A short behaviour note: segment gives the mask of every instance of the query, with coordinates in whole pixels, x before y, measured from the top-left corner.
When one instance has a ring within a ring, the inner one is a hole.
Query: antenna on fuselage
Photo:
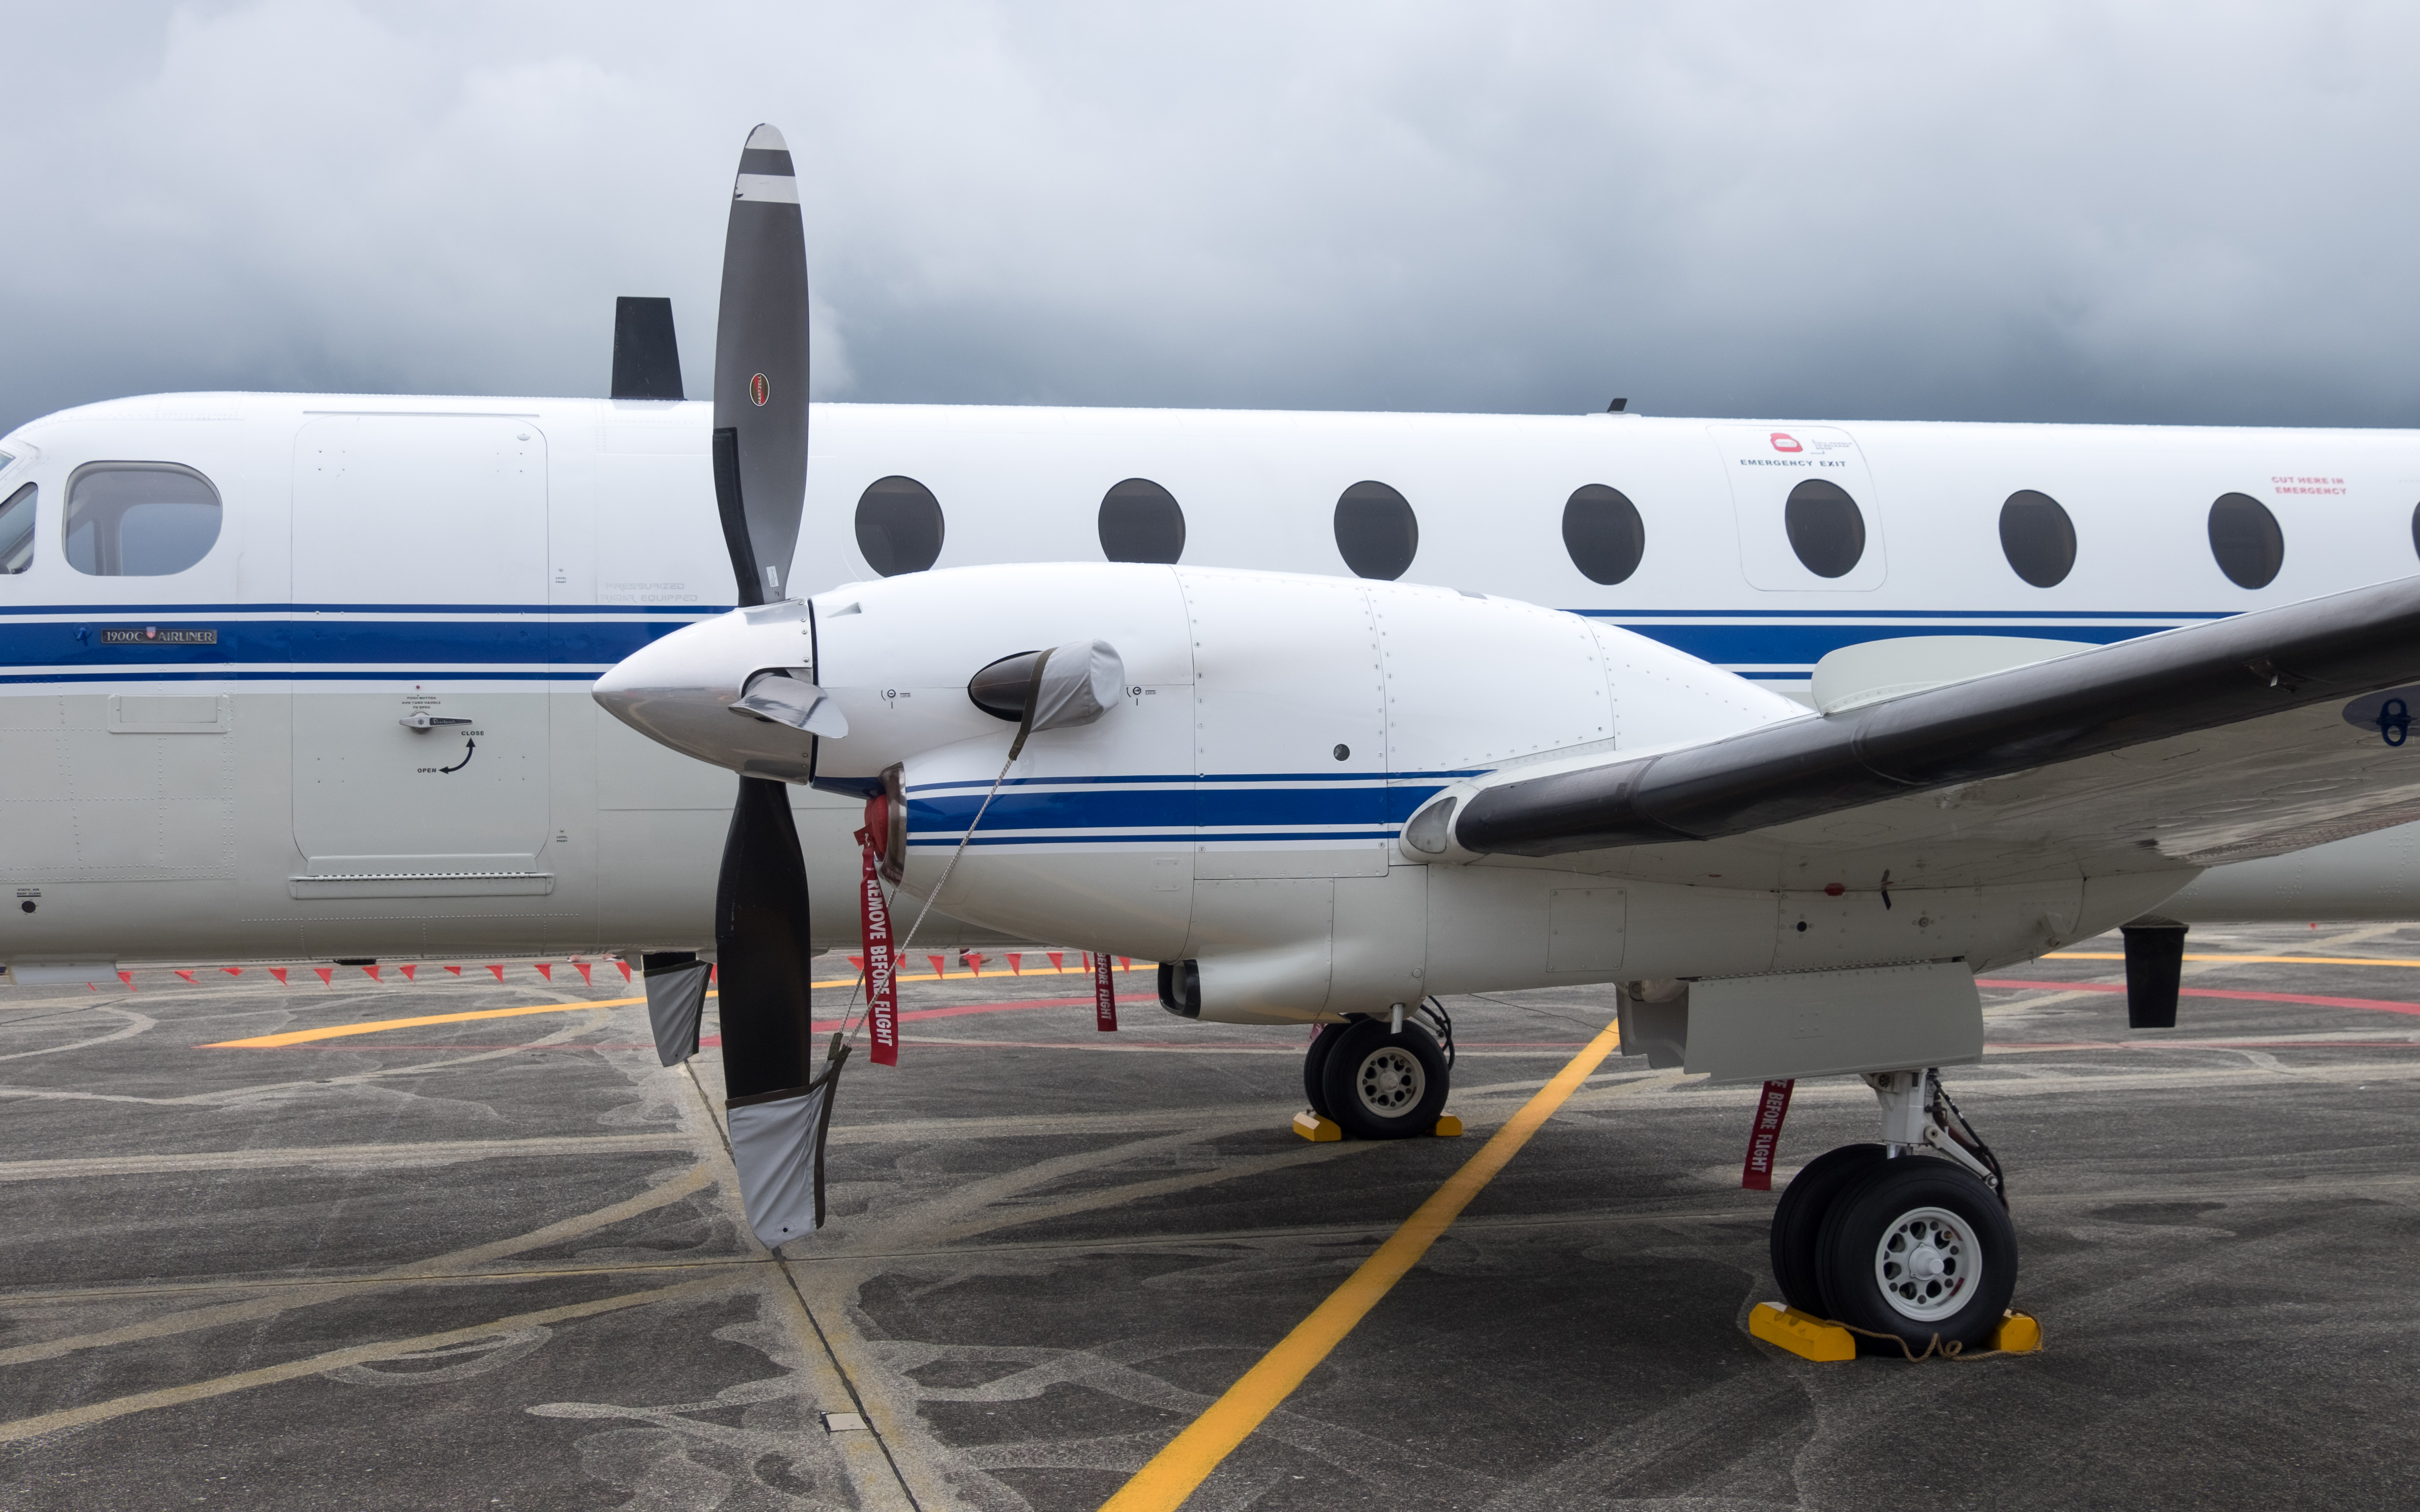
[[[684,393],[670,298],[645,297],[617,298],[611,397],[617,400],[683,400]]]

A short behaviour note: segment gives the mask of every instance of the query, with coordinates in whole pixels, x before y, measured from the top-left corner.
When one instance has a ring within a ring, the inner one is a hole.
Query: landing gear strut
[[[1441,1007],[1431,1002],[1385,1016],[1353,1014],[1344,1023],[1321,1026],[1305,1055],[1303,1085],[1312,1112],[1340,1125],[1347,1135],[1367,1139],[1401,1138],[1432,1133],[1449,1096],[1453,1054],[1451,1026]]]
[[[1998,1161],[1959,1114],[1933,1071],[1869,1074],[1882,1108],[1885,1142],[1841,1147],[1808,1164],[1788,1186],[1772,1220],[1771,1253],[1775,1276],[1790,1307],[1860,1330],[1859,1349],[1893,1350],[1892,1337],[1920,1351],[1935,1341],[1974,1349],[1993,1338],[2014,1290],[2018,1257]]]

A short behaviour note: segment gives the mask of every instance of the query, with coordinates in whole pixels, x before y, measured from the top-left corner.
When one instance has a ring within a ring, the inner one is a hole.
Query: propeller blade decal
[[[719,504],[743,607],[795,597],[786,579],[799,530],[807,461],[809,344],[808,286],[801,218],[789,153],[779,131],[760,124],[751,134],[741,156],[726,233],[714,371],[714,463]]]

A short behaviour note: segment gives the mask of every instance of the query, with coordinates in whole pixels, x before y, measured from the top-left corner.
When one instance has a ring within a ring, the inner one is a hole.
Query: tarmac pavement
[[[1310,1145],[1292,1134],[1304,1031],[1190,1025],[1157,1010],[1147,964],[1125,976],[1121,1031],[1096,1033],[1084,976],[1005,976],[999,963],[908,984],[900,1067],[847,1066],[830,1149],[830,1225],[774,1257],[746,1232],[719,1131],[717,1052],[659,1069],[638,1005],[615,970],[397,975],[137,974],[137,990],[0,988],[0,1504],[12,1508],[768,1508],[1090,1512],[1297,1323],[1610,1019],[1610,991],[1573,989],[1453,1000],[1462,1138]],[[2197,931],[2178,1029],[2128,1031],[2115,935],[1989,979],[1986,1062],[1947,1073],[1953,1094],[2007,1164],[2023,1257],[2016,1303],[2045,1324],[2041,1354],[1963,1362],[1809,1364],[1751,1339],[1745,1312],[1769,1297],[1765,1195],[1738,1186],[1755,1095],[1608,1058],[1414,1269],[1191,1498],[1198,1512],[1647,1507],[2349,1507],[2420,1502],[2413,1352],[2420,1314],[2420,925]],[[1838,1078],[1802,1085],[1782,1140],[1783,1169],[1876,1131],[1871,1095]],[[225,1041],[375,1023],[384,1028],[266,1048],[216,1048]],[[396,1025],[516,1007],[545,1012]]]

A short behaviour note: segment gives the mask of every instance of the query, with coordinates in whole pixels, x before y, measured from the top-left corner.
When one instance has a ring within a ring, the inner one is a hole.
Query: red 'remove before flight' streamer
[[[1772,1172],[1781,1129],[1794,1088],[1794,1080],[1769,1080],[1764,1084],[1743,1171],[1743,1187],[1747,1190],[1769,1191],[1772,1185]]]
[[[894,958],[891,933],[891,917],[878,874],[876,856],[870,827],[857,832],[862,857],[861,890],[861,919],[872,1061],[876,1064],[896,1066],[898,1051],[898,1012]]]
[[[1096,1028],[1102,1032],[1114,1032],[1118,1027],[1115,990],[1112,975],[1111,958],[1105,952],[1094,952],[1094,977]]]

